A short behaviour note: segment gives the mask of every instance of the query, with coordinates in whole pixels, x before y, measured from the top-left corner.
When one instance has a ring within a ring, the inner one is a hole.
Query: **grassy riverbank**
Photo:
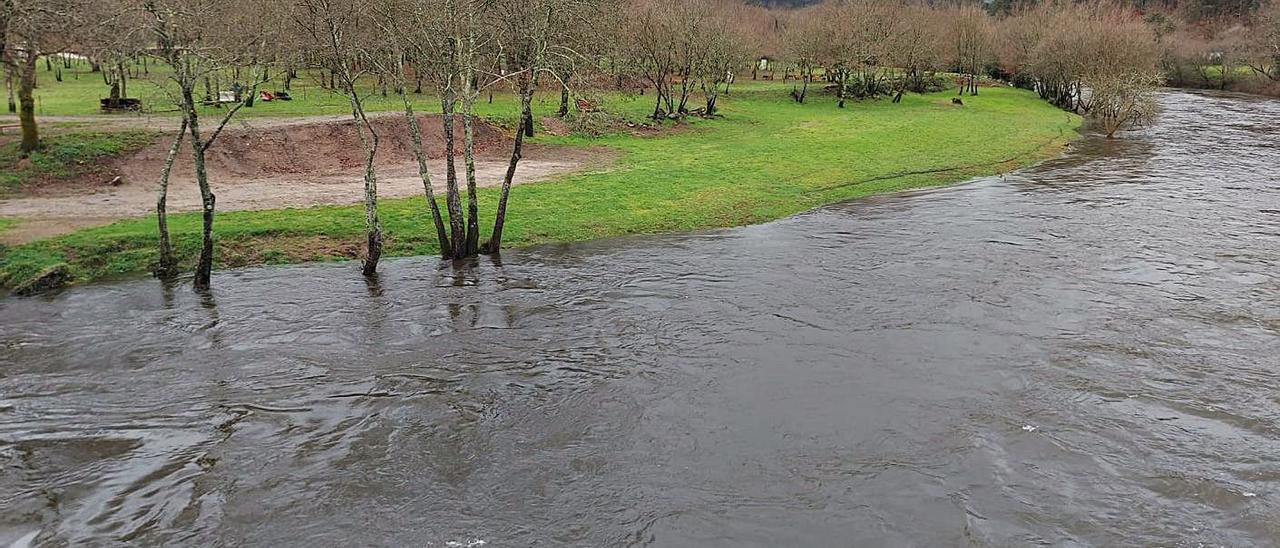
[[[816,96],[805,106],[792,103],[781,85],[742,86],[722,102],[724,118],[696,121],[690,128],[648,136],[620,134],[594,139],[540,135],[534,142],[554,145],[607,147],[621,153],[620,161],[604,171],[569,175],[550,182],[514,187],[505,240],[508,246],[751,224],[787,216],[825,204],[874,194],[957,182],[975,176],[1007,171],[1055,155],[1076,135],[1080,118],[1055,109],[1026,92],[1001,88],[983,89],[979,97],[965,97],[965,106],[950,105],[950,94],[908,95],[900,105],[884,100],[855,103],[840,111],[828,97]],[[351,258],[361,251],[363,226],[361,205],[221,213],[216,223],[220,267]],[[76,282],[89,281],[111,275],[146,271],[154,259],[155,219],[140,218],[7,249],[0,258],[0,282],[11,287],[53,265],[65,263]],[[421,197],[381,201],[388,256],[434,254],[433,230]],[[199,216],[192,213],[170,216],[180,260],[189,268],[199,248]],[[481,209],[490,219],[496,200],[495,189],[481,190]],[[619,100],[619,109],[639,111],[648,107],[646,96],[631,101]],[[352,180],[353,198],[358,198],[359,181]]]

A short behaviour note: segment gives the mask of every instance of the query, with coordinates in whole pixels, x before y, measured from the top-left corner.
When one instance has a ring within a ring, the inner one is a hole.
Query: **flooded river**
[[[429,259],[389,260],[377,282],[365,282],[350,265],[315,265],[220,272],[209,296],[144,280],[77,288],[58,295],[0,303],[0,543],[60,546],[132,542],[145,545],[636,546],[1272,545],[1280,541],[1280,181],[1280,101],[1170,93],[1159,126],[1111,142],[1087,139],[1065,158],[1017,174],[946,189],[847,203],[751,228],[525,249],[458,270]]]

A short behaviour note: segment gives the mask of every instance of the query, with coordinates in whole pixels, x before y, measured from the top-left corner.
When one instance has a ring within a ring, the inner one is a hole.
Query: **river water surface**
[[[1064,158],[1012,175],[950,188],[832,206],[782,221],[740,229],[515,250],[465,269],[423,259],[388,261],[378,281],[366,283],[350,265],[295,266],[219,273],[208,296],[146,280],[77,288],[58,295],[0,302],[0,542],[55,546],[133,542],[146,545],[646,546],[1273,545],[1280,541],[1280,181],[1280,102],[1172,92],[1158,126],[1111,141],[1086,139]]]

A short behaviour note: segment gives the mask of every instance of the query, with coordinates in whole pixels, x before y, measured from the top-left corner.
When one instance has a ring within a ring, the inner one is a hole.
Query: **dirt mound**
[[[334,122],[327,121],[292,125],[227,128],[208,151],[207,168],[211,174],[244,177],[296,174],[314,175],[346,172],[363,166],[363,152],[353,121]],[[372,118],[372,123],[379,136],[379,149],[375,160],[380,165],[414,162],[407,121],[400,115],[383,115]],[[154,177],[167,152],[170,141],[163,139],[154,145],[118,161],[116,166],[126,179],[143,180]],[[473,129],[476,154],[478,158],[498,158],[509,154],[510,140],[503,130],[477,120]],[[423,116],[418,119],[423,135],[424,150],[431,159],[444,157],[443,120],[438,116]],[[189,149],[184,148],[178,156],[174,169],[174,178],[188,178],[194,175]],[[455,125],[456,155],[461,155],[463,129],[460,120]]]

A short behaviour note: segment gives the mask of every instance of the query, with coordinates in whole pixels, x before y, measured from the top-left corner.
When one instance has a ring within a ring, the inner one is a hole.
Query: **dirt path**
[[[300,119],[255,119],[229,128],[210,151],[209,170],[220,211],[257,210],[358,203],[363,199],[362,156],[349,121],[336,117],[312,117]],[[110,187],[102,175],[35,188],[28,195],[0,200],[0,217],[20,219],[19,224],[0,234],[0,242],[12,245],[60,235],[80,229],[153,214],[156,197],[156,179],[169,143],[161,142],[114,162],[108,172],[120,175],[125,183]],[[377,122],[383,140],[377,160],[379,172],[379,194],[383,197],[421,196],[424,190],[409,146],[403,118],[379,115]],[[516,184],[540,181],[573,171],[604,167],[612,161],[612,155],[605,151],[536,146],[527,146],[515,178]],[[476,125],[477,181],[480,187],[499,186],[506,171],[509,140],[502,129]],[[168,205],[171,212],[200,210],[200,197],[185,147],[172,174]],[[434,187],[441,192],[444,188],[443,141],[438,117],[422,117],[423,127]],[[463,166],[460,157],[457,165],[461,176]]]

